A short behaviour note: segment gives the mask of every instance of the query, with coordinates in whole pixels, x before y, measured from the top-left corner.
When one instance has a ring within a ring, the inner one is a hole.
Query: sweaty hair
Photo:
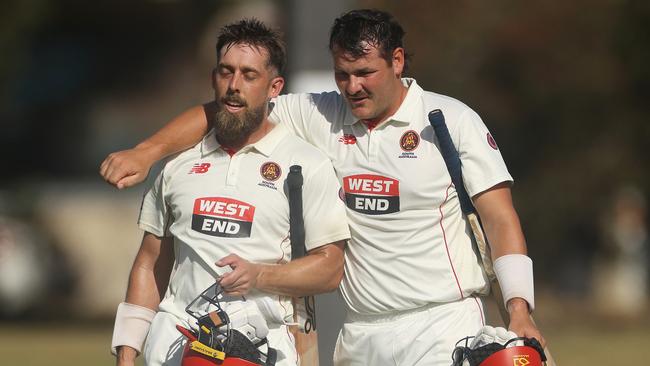
[[[371,45],[375,47],[379,50],[382,57],[392,64],[392,55],[394,50],[399,47],[403,48],[403,37],[405,33],[400,24],[388,13],[383,11],[370,9],[362,9],[360,10],[353,10],[343,15],[335,20],[330,32],[329,48],[331,52],[336,47],[356,58],[364,56],[368,51],[367,46]],[[405,71],[409,56],[405,52]]]
[[[218,61],[223,47],[229,47],[236,44],[245,44],[268,51],[268,61],[267,65],[276,69],[279,75],[283,75],[286,64],[286,50],[285,45],[278,32],[271,29],[257,19],[252,18],[239,21],[222,27],[219,33],[216,47]]]

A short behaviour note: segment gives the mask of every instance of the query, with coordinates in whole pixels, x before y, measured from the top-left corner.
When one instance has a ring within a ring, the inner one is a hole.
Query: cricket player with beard
[[[513,182],[496,143],[479,116],[466,105],[452,98],[423,90],[414,79],[403,77],[407,59],[402,40],[404,31],[391,15],[378,10],[353,10],[336,19],[331,31],[329,44],[339,93],[292,94],[276,97],[270,119],[322,150],[332,161],[342,188],[341,197],[345,200],[352,238],[345,250],[345,273],[339,289],[346,303],[347,317],[338,338],[334,359],[336,365],[449,365],[455,344],[460,338],[477,333],[484,324],[484,313],[480,297],[489,290],[486,276],[472,247],[470,228],[460,209],[457,196],[427,118],[429,110],[439,109],[444,113],[453,140],[460,154],[465,185],[482,219],[510,318],[509,331],[545,342],[528,315],[534,308],[533,271],[518,217],[512,203],[510,187]],[[207,131],[209,104],[188,110],[134,149],[113,153],[101,164],[100,173],[110,183],[122,188],[133,185],[144,179],[154,161],[199,141]]]
[[[214,73],[215,105],[217,110],[211,131],[193,147],[168,160],[144,198],[138,225],[146,232],[131,271],[126,298],[118,307],[112,347],[118,358],[118,365],[132,365],[137,354],[142,351],[147,365],[180,365],[184,338],[174,326],[192,327],[184,308],[216,280],[232,295],[247,295],[246,310],[251,318],[263,317],[268,330],[269,345],[278,351],[277,365],[297,365],[298,361],[293,338],[285,323],[293,318],[291,298],[336,290],[342,277],[344,242],[349,236],[344,205],[338,197],[339,185],[330,161],[322,152],[289,133],[286,127],[272,123],[267,119],[269,100],[279,94],[284,84],[282,76],[286,58],[283,45],[277,34],[256,20],[244,20],[222,28],[217,42],[218,64]],[[303,166],[303,196],[306,256],[292,261],[289,233],[289,207],[284,182],[291,165]]]

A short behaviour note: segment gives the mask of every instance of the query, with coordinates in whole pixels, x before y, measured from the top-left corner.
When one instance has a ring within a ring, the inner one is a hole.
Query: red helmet
[[[257,343],[253,343],[250,339],[236,329],[232,329],[227,313],[222,309],[219,299],[225,297],[221,286],[215,283],[204,291],[186,307],[186,312],[197,320],[198,330],[190,330],[179,325],[175,326],[187,339],[183,354],[181,366],[257,366],[261,365],[270,366],[276,365],[277,351],[269,346],[266,338]],[[213,305],[217,309],[203,314],[191,308],[200,300],[206,301],[209,305]],[[267,352],[265,353],[259,348],[267,343]]]
[[[535,348],[528,346],[512,346],[501,350],[494,353],[479,364],[481,366],[542,366],[542,361],[540,353]]]
[[[452,366],[462,366],[466,365],[473,366],[544,366],[546,358],[541,344],[534,338],[526,338],[520,337],[511,339],[503,345],[496,343],[492,343],[473,349],[466,346],[460,346],[456,347],[452,355],[453,362]],[[523,345],[509,346],[509,344],[518,341],[523,341]],[[468,338],[465,338],[466,342]]]

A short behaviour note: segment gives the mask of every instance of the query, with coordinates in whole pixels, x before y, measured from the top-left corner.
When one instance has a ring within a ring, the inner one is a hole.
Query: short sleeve
[[[474,196],[502,182],[512,182],[513,179],[509,173],[495,140],[477,113],[468,108],[461,115],[455,129],[452,133],[460,155],[464,184],[470,196]]]
[[[347,240],[350,236],[344,203],[339,197],[340,185],[335,175],[334,170],[329,160],[325,160],[305,177],[303,185],[303,210],[305,229],[305,244],[307,251],[323,245],[342,240]]]
[[[309,94],[301,93],[299,94],[287,94],[276,97],[273,101],[273,106],[269,118],[274,122],[281,124],[294,134],[306,141],[311,142],[308,121],[311,121],[311,115],[316,107],[313,102]]]
[[[171,236],[168,229],[171,224],[171,217],[164,196],[165,189],[164,168],[156,178],[153,184],[149,187],[144,196],[142,203],[138,222],[138,226],[143,230],[151,233],[159,237],[164,237]]]

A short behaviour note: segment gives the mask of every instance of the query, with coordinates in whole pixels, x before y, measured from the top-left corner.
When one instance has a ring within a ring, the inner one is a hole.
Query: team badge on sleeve
[[[362,174],[344,177],[343,182],[343,189],[345,193],[345,200],[347,207],[354,211],[371,215],[380,215],[398,212],[400,208],[399,189],[399,181],[395,179],[376,175]]]
[[[222,237],[250,237],[255,210],[255,207],[247,203],[230,198],[220,197],[202,197],[195,200],[192,218],[192,230],[208,235]]]
[[[268,180],[269,181],[274,181],[278,179],[281,175],[281,169],[279,165],[277,163],[273,162],[267,162],[262,165],[260,169],[260,173],[264,179]]]
[[[486,138],[487,136],[487,141],[490,147],[491,147],[495,150],[498,150],[498,147],[495,140],[491,134],[491,133],[488,132]]]

